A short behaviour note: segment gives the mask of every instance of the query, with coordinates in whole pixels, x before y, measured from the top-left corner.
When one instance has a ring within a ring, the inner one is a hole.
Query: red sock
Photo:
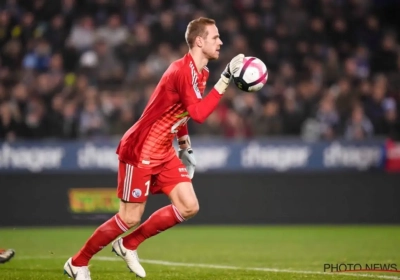
[[[123,244],[127,249],[134,250],[145,240],[180,223],[184,221],[184,219],[178,211],[176,207],[172,205],[168,205],[160,209],[155,212],[142,224],[130,234],[123,238]]]
[[[120,235],[128,230],[128,226],[121,220],[118,214],[117,214],[97,228],[93,234],[87,241],[77,254],[72,258],[72,264],[75,266],[87,266],[90,260],[94,255],[105,247],[109,244]]]

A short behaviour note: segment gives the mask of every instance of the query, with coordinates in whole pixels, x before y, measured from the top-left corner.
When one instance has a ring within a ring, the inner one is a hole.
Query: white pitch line
[[[381,275],[352,273],[332,273],[315,271],[280,269],[276,268],[254,267],[247,267],[233,266],[212,264],[190,263],[178,262],[174,262],[158,260],[140,259],[141,262],[151,264],[166,266],[185,267],[197,267],[202,268],[221,269],[234,270],[257,271],[263,272],[286,273],[300,274],[313,275],[320,275],[341,276],[339,275],[354,277],[360,277],[378,279],[385,279],[400,280],[400,277],[392,276]],[[25,257],[21,256],[14,259],[68,259],[68,256],[64,257],[56,256],[27,256]],[[121,258],[116,257],[97,256],[92,260],[105,261],[121,261]]]

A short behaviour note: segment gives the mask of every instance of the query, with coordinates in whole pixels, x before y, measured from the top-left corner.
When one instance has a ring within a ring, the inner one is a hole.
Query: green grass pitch
[[[186,226],[182,225],[158,235],[148,240],[139,247],[139,254],[147,273],[146,279],[159,280],[172,280],[205,279],[209,280],[312,279],[400,279],[400,273],[357,272],[351,273],[323,273],[324,263],[395,263],[400,270],[400,227],[392,226],[243,226]],[[70,279],[63,275],[63,266],[67,258],[76,252],[92,232],[93,228],[12,228],[0,229],[0,247],[16,249],[16,257],[8,263],[0,265],[0,280],[45,280]],[[107,247],[91,261],[90,268],[93,280],[138,279],[126,267],[123,261],[111,253],[111,248]]]

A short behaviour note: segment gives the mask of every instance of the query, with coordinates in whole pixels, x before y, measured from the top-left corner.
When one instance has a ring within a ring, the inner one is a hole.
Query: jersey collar
[[[188,57],[189,62],[192,62],[194,66],[194,68],[197,74],[200,75],[203,73],[199,72],[193,59],[193,58],[189,52],[186,54],[187,59]]]

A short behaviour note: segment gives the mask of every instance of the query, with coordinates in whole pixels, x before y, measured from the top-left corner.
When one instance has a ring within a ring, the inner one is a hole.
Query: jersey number
[[[187,117],[184,117],[175,123],[171,128],[171,133],[176,134],[181,126],[185,125],[187,122],[189,118],[189,117],[185,116]]]
[[[148,196],[149,192],[150,184],[150,180],[149,180],[145,183],[146,189],[146,191],[145,196]]]

